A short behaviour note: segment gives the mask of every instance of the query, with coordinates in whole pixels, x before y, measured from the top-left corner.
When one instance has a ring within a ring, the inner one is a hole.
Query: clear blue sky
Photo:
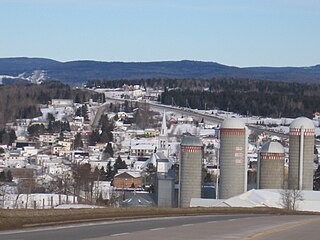
[[[86,59],[109,61],[147,61],[180,60],[184,59],[219,62],[223,64],[239,66],[307,66],[320,64],[320,0],[162,0],[0,0],[0,57],[14,57],[18,56],[35,57],[45,57],[63,61]]]

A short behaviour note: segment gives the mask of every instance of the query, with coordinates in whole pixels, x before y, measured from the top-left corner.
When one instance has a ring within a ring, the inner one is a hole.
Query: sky
[[[7,57],[43,57],[62,61],[85,60],[139,62],[153,61],[184,60],[210,61],[233,66],[309,66],[320,64],[320,0],[0,0],[0,58]]]

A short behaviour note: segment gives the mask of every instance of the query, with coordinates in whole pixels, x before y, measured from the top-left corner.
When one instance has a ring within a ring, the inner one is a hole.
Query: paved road
[[[196,216],[159,218],[95,223],[91,223],[65,226],[34,229],[18,231],[0,232],[0,239],[27,239],[37,240],[44,239],[48,240],[52,239],[56,240],[71,239],[91,239],[100,240],[104,239],[121,240],[133,239],[172,240],[180,239],[187,240],[192,240],[196,239],[200,240],[213,239],[245,239],[249,240],[258,239],[288,239],[292,240],[299,239],[319,239],[318,232],[318,227],[320,220],[320,216],[287,216],[265,215],[221,215],[217,216]]]
[[[170,111],[181,114],[185,116],[190,116],[200,121],[202,118],[207,122],[215,124],[221,124],[224,120],[223,118],[213,115],[196,112],[192,110],[188,109],[182,108],[173,107],[169,105],[160,104],[156,104],[151,102],[143,102],[150,105],[150,109],[161,112],[166,111]],[[250,124],[252,125],[247,125],[249,129],[260,132],[264,132],[268,134],[274,135],[283,138],[288,138],[289,136],[288,134],[277,132],[270,130],[262,129],[257,126]],[[107,99],[115,101],[124,102],[125,100],[123,99],[118,99],[106,97]],[[126,100],[128,101],[138,102],[140,101],[132,100]]]
[[[202,117],[206,122],[217,124],[221,124],[224,120],[223,118],[208,114],[193,111],[184,109],[182,108],[180,109],[167,105],[150,103],[149,101],[150,108],[154,109],[158,111],[165,111],[163,110],[172,111],[186,116],[190,116],[200,121],[201,121]],[[284,138],[286,138],[290,135],[283,133],[277,132],[270,130],[263,129],[259,127],[252,124],[248,125],[247,123],[248,128],[255,131],[262,132]]]
[[[104,113],[107,108],[109,103],[107,102],[98,107],[98,109],[95,114],[94,119],[93,118],[91,125],[93,129],[94,127],[94,129],[98,127],[99,126],[99,122],[101,118],[101,117]]]

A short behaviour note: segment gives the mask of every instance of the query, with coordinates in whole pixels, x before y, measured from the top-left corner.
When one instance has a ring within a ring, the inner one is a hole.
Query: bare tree
[[[85,200],[88,201],[90,200],[90,202],[92,201],[93,187],[94,181],[97,181],[99,177],[99,173],[98,169],[92,172],[90,164],[86,163],[84,164],[73,164],[71,167],[72,174],[74,182],[74,194],[75,196],[77,192],[78,197],[80,195],[80,191],[83,191],[85,195]]]
[[[1,183],[0,186],[0,197],[2,197],[2,206],[4,209],[5,205],[5,200],[6,196],[8,193],[8,185],[5,184],[7,183]]]
[[[36,186],[36,184],[35,179],[31,178],[27,178],[23,179],[20,179],[18,185],[17,184],[18,190],[18,194],[16,200],[16,208],[17,206],[17,202],[20,195],[21,194],[26,194],[27,200],[26,198],[25,208],[29,207],[28,206],[29,196],[34,190]]]
[[[70,174],[64,174],[64,175],[57,177],[50,181],[46,183],[43,187],[45,188],[46,192],[50,193],[67,194],[72,191],[70,190],[71,186],[71,176],[68,175]]]
[[[134,115],[135,122],[139,128],[144,129],[148,127],[153,127],[154,123],[153,117],[154,113],[150,110],[149,105],[145,103],[141,103],[140,105],[139,103],[139,107],[137,110]]]
[[[297,210],[298,206],[298,202],[304,200],[302,191],[297,189],[285,189],[280,192],[281,199],[279,200],[281,201],[280,203],[283,208],[289,210],[293,210],[293,211]]]

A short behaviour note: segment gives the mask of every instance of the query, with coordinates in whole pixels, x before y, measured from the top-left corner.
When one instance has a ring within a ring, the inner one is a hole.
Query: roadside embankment
[[[162,208],[96,208],[94,209],[45,209],[41,210],[21,209],[0,209],[0,230],[17,229],[21,228],[43,226],[85,222],[96,221],[111,221],[123,219],[129,219],[159,217],[194,215],[209,215],[213,214],[217,215],[228,214],[302,214],[316,214],[318,213],[288,211],[283,209],[261,208],[201,208],[187,208],[183,209],[177,208],[172,208],[168,209]]]

